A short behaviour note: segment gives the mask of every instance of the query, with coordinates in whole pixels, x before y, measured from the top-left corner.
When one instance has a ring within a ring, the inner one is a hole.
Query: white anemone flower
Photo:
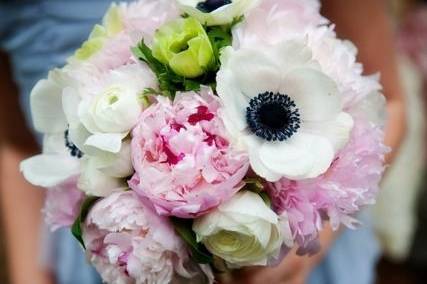
[[[302,41],[295,40],[255,49],[245,48],[238,50],[229,47],[224,50],[221,59],[222,65],[217,77],[217,91],[223,103],[222,115],[225,124],[236,144],[241,146],[249,153],[251,166],[256,173],[269,181],[276,181],[283,177],[296,180],[314,178],[326,172],[330,166],[336,154],[348,141],[353,125],[353,118],[342,109],[342,98],[333,79],[324,74],[319,65],[312,57],[311,51]]]
[[[178,3],[182,11],[195,18],[201,23],[205,25],[211,26],[216,25],[222,25],[232,23],[234,19],[238,18],[242,15],[260,1],[258,0],[177,0]]]
[[[78,157],[80,154],[77,148],[67,149],[73,146],[69,143],[67,148],[65,138],[65,133],[68,127],[66,116],[62,109],[62,88],[63,74],[61,70],[55,69],[49,73],[48,78],[39,81],[32,90],[30,99],[33,121],[35,129],[44,134],[43,147],[43,153],[25,160],[21,163],[20,168],[25,178],[31,183],[37,186],[48,187],[52,187],[80,173],[80,163]],[[70,152],[74,152],[74,157]]]

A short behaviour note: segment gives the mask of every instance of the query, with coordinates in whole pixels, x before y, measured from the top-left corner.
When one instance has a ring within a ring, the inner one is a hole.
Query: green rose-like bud
[[[214,54],[212,46],[206,32],[200,23],[195,18],[186,18],[173,21],[161,27],[155,34],[152,51],[155,58],[164,64],[169,66],[177,74],[187,78],[194,78],[204,74],[214,62]]]

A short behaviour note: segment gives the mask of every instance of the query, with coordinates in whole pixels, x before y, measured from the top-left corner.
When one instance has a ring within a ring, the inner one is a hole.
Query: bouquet
[[[47,198],[44,210],[46,221],[53,230],[68,226],[87,253],[87,257],[107,283],[167,283],[180,280],[207,283],[214,282],[213,271],[257,265],[265,266],[278,264],[291,248],[297,247],[300,254],[316,253],[319,233],[327,222],[336,230],[341,224],[354,229],[358,224],[355,214],[365,205],[374,203],[383,168],[384,155],[389,150],[383,145],[384,101],[377,76],[362,76],[362,66],[355,61],[356,49],[350,42],[337,39],[333,25],[319,14],[320,4],[315,0],[141,0],[132,3],[112,5],[101,24],[95,26],[87,41],[69,58],[66,66],[51,71],[46,79],[39,81],[31,92],[31,105],[35,128],[44,134],[43,153],[22,162],[21,168],[25,177],[33,184],[47,188]]]

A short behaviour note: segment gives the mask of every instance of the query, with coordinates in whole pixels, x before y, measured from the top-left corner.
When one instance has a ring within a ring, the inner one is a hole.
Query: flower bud
[[[214,62],[214,55],[212,46],[206,32],[200,23],[194,18],[177,19],[161,27],[156,33],[154,37],[153,48],[153,56],[162,63],[168,65],[177,74],[187,78],[195,78],[205,73]]]

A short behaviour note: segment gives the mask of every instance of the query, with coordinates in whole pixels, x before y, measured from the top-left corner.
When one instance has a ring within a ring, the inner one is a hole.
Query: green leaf
[[[211,42],[211,44],[213,48],[214,53],[215,61],[213,65],[213,70],[215,71],[219,70],[220,66],[220,54],[222,49],[227,46],[230,46],[232,43],[231,27],[229,26],[214,26],[210,27],[207,27],[207,34]]]
[[[184,81],[185,92],[186,91],[200,91],[200,83],[197,82],[193,80],[188,80],[188,79]]]
[[[154,57],[150,48],[145,44],[143,40],[139,44],[136,48],[132,48],[132,51],[136,57],[145,62],[146,62],[153,71],[153,72],[157,74],[161,73],[165,71],[165,66],[155,58]]]
[[[93,196],[88,196],[84,201],[81,206],[80,213],[73,224],[71,228],[71,231],[73,235],[80,243],[83,247],[85,249],[86,249],[82,236],[82,230],[81,225],[85,220],[92,206],[101,198]]]
[[[177,233],[188,245],[191,251],[192,256],[194,260],[198,263],[207,264],[212,263],[213,259],[212,255],[202,244],[197,242],[196,235],[192,229],[192,219],[183,219],[172,217],[171,220]]]

